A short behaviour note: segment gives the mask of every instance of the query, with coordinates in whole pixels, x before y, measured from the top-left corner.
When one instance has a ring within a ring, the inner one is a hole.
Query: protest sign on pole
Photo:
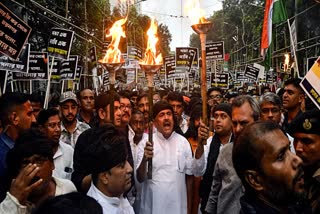
[[[61,77],[61,80],[74,80],[76,77],[76,71],[78,63],[78,56],[75,56],[71,55],[68,60],[63,60],[61,63],[61,69],[60,73]]]
[[[218,41],[220,42],[210,42],[206,43],[206,60],[224,60],[224,42],[222,41]]]
[[[90,62],[94,63],[97,62],[96,46],[93,46],[93,47],[89,49],[89,56]]]
[[[0,4],[0,52],[9,57],[15,60],[19,57],[21,51],[29,36],[31,31],[31,27],[30,27],[23,21],[13,13],[6,7],[1,3]]]
[[[14,72],[19,72],[26,73],[28,72],[29,58],[30,48],[30,44],[26,44],[22,49],[22,50],[19,56],[16,60],[12,60],[12,59],[5,55],[1,55],[0,58],[0,70],[8,70]]]

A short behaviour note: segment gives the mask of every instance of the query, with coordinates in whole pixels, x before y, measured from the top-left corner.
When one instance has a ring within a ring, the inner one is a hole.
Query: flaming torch
[[[285,57],[284,64],[284,70],[286,73],[289,67],[290,57],[288,53],[287,53],[283,56]]]
[[[121,19],[115,22],[108,32],[110,33],[105,36],[108,37],[112,37],[111,43],[109,45],[105,55],[103,59],[98,61],[105,66],[109,73],[110,89],[111,100],[110,111],[110,117],[113,124],[114,122],[114,91],[116,72],[117,71],[121,68],[125,61],[124,60],[121,56],[121,51],[119,50],[119,46],[121,38],[122,37],[126,37],[123,27],[127,20],[127,17],[123,18],[125,19]]]
[[[153,88],[154,82],[153,77],[156,72],[161,68],[163,61],[161,53],[157,53],[157,51],[156,46],[158,42],[157,31],[158,28],[156,23],[154,19],[153,20],[152,18],[150,27],[147,32],[148,40],[144,58],[140,60],[139,64],[141,68],[145,73],[147,76],[148,86],[148,90],[149,112],[149,121],[152,121],[153,109]],[[147,173],[148,179],[152,179],[152,159],[148,159],[148,171]],[[153,125],[151,122],[149,125],[149,139],[148,139],[150,143],[153,143],[152,134],[153,136]]]
[[[202,68],[201,69],[201,86],[202,108],[202,120],[207,126],[208,124],[207,111],[207,91],[206,70],[206,35],[208,31],[212,28],[213,24],[213,23],[209,21],[204,18],[203,12],[200,8],[200,4],[198,0],[190,0],[187,4],[185,9],[187,10],[192,20],[192,28],[196,33],[200,35],[201,47]],[[202,142],[205,143],[207,142]]]

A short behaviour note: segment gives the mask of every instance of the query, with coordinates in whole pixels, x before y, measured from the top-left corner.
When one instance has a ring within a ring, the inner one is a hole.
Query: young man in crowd
[[[294,145],[297,156],[301,158],[303,162],[303,168],[305,172],[305,186],[308,194],[308,198],[311,203],[313,213],[320,213],[320,110],[312,110],[303,113],[296,117],[291,123],[289,127],[289,134],[294,137]]]
[[[0,202],[5,197],[5,193],[4,178],[6,171],[7,167],[6,162],[6,157],[9,150],[13,148],[16,140],[23,131],[31,128],[31,124],[36,122],[31,104],[27,95],[19,93],[5,93],[0,99],[0,119],[2,124],[3,130],[0,136],[0,183],[3,185],[0,185]]]
[[[71,180],[71,174],[73,170],[73,155],[74,151],[70,144],[69,145],[60,141],[61,131],[61,121],[59,115],[59,110],[54,108],[50,108],[45,110],[41,110],[38,117],[38,122],[37,120],[39,130],[47,136],[48,138],[52,140],[53,154],[54,154],[53,159],[55,167],[53,174],[55,177],[67,179]]]
[[[290,143],[287,137],[281,129],[279,125],[271,121],[261,121],[247,126],[240,134],[237,138],[233,150],[233,165],[245,189],[245,193],[241,200],[241,213],[310,213],[310,207],[304,206],[303,199],[305,195],[304,191],[304,174],[302,168],[302,160],[290,151]]]
[[[83,157],[92,177],[92,182],[87,195],[93,197],[102,206],[104,214],[115,213],[124,213],[133,214],[134,212],[132,207],[127,199],[123,197],[123,194],[131,188],[131,182],[132,168],[127,160],[128,153],[125,141],[127,140],[123,135],[122,137],[112,124],[107,124],[104,126],[99,127],[94,130],[96,134],[96,140],[89,145],[84,153]]]
[[[87,124],[79,121],[76,116],[78,112],[78,101],[76,96],[73,92],[69,91],[63,93],[60,97],[59,101],[60,105],[60,111],[62,119],[61,128],[61,135],[60,139],[61,141],[70,145],[74,148],[78,138],[81,133],[91,127]]]
[[[54,168],[52,142],[40,132],[37,130],[29,130],[19,136],[13,149],[9,151],[7,158],[8,172],[8,178],[7,182],[11,183],[11,187],[8,191],[7,196],[3,202],[6,206],[3,206],[4,213],[10,214],[27,213],[25,214],[31,213],[32,208],[37,207],[47,198],[68,193],[71,192],[76,191],[74,184],[69,180],[57,178],[52,176],[52,172]]]

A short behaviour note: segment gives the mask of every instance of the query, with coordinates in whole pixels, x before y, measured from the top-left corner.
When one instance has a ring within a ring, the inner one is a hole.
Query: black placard
[[[32,52],[31,50],[29,57],[29,69],[28,73],[20,73],[14,72],[13,75],[13,79],[16,80],[47,80],[48,78],[48,53],[44,52]]]
[[[176,50],[176,67],[189,67],[190,63],[189,61],[191,56],[195,51],[194,61],[193,59],[192,66],[194,67],[198,67],[198,50],[197,48],[185,47],[177,47]]]
[[[260,69],[256,67],[253,66],[253,64],[248,64],[245,69],[244,76],[245,76],[251,79],[256,80],[257,80],[259,73]]]
[[[219,60],[217,59],[223,60],[224,58],[224,42],[222,41],[218,42],[210,42],[206,44],[206,60]]]
[[[50,37],[48,47],[47,49],[50,56],[53,56],[62,59],[68,60],[70,52],[73,39],[74,32],[69,30],[58,28],[52,28]]]
[[[0,52],[16,60],[20,54],[21,51],[29,36],[31,31],[31,27],[30,27],[1,3],[0,4]]]
[[[73,56],[72,54],[69,58],[69,60],[63,60],[61,63],[61,68],[60,72],[61,80],[74,80],[76,76],[76,70],[78,62],[78,56]]]
[[[20,72],[27,73],[28,71],[29,62],[30,44],[26,44],[23,48],[19,56],[15,61],[10,59],[8,56],[0,54],[0,70],[8,70],[14,72]]]
[[[174,74],[175,68],[175,56],[173,55],[169,56],[168,56],[164,58],[164,62],[166,74],[168,76]]]
[[[78,83],[80,82],[80,79],[83,71],[83,67],[78,65],[76,71],[75,81]]]
[[[128,58],[130,59],[141,60],[142,58],[142,50],[138,47],[132,46],[128,46],[127,49]]]
[[[229,74],[227,73],[215,73],[217,74],[212,73],[211,80],[211,87],[219,87],[224,89],[228,89],[229,85]]]

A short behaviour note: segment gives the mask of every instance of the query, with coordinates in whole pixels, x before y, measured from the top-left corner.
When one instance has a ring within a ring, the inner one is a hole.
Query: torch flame
[[[284,55],[285,59],[284,64],[284,70],[287,70],[289,66],[289,64],[290,58],[288,53]]]
[[[190,0],[186,3],[185,10],[188,14],[191,19],[192,25],[195,24],[199,24],[206,23],[210,22],[204,17],[204,12],[200,7],[200,1],[198,0]]]
[[[141,64],[152,65],[158,65],[162,64],[162,55],[161,53],[157,54],[156,46],[158,42],[159,38],[157,36],[157,31],[158,27],[154,19],[153,20],[152,18],[150,27],[147,32],[148,39],[147,46],[145,54],[144,59],[140,61]]]
[[[119,49],[119,44],[122,36],[124,38],[126,37],[125,32],[123,28],[123,26],[126,22],[127,20],[127,16],[123,19],[121,19],[115,22],[112,26],[109,31],[109,34],[106,35],[106,37],[112,37],[112,40],[110,44],[102,61],[102,63],[119,63],[124,60],[121,57],[121,52]]]

